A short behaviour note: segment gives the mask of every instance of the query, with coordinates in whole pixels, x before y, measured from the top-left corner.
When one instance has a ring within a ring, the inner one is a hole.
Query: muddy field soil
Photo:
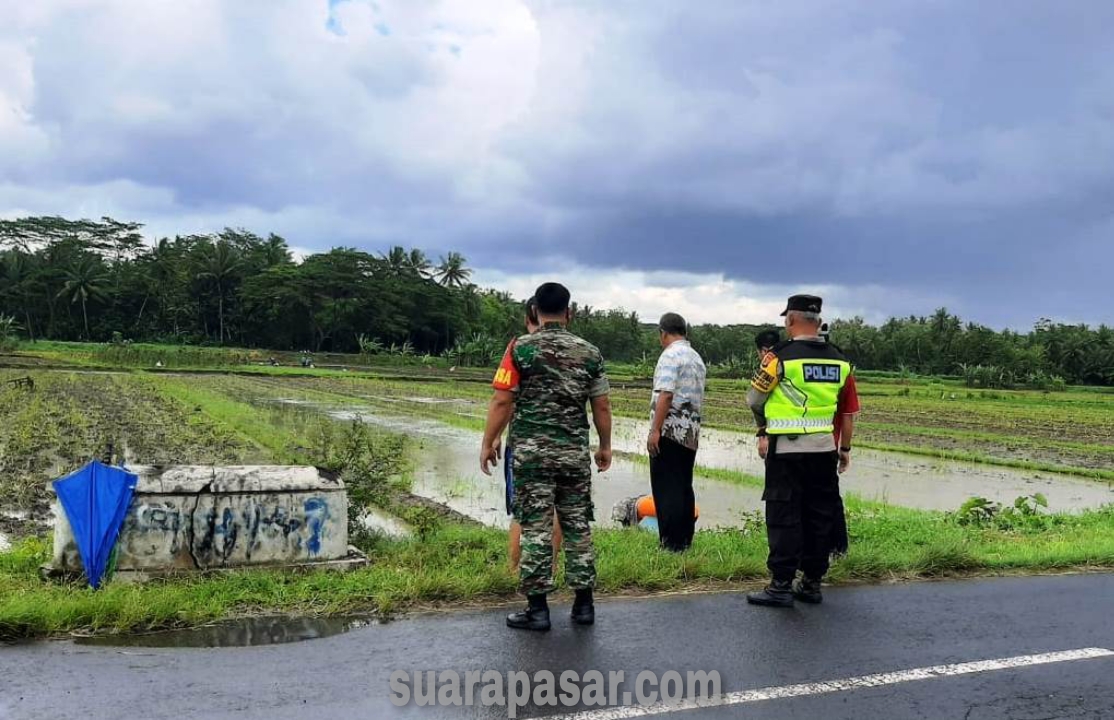
[[[190,408],[186,408],[159,393],[147,377],[120,375],[51,372],[34,374],[33,389],[7,384],[0,386],[0,511],[30,512],[32,520],[44,520],[48,511],[49,482],[94,458],[103,458],[111,448],[115,461],[137,464],[192,463],[248,461],[257,457],[257,450]],[[10,373],[0,373],[0,380],[14,376]]]
[[[1114,470],[1114,448],[1092,447],[1083,448],[1034,446],[1023,441],[1004,440],[981,438],[975,440],[945,436],[926,436],[873,425],[860,434],[869,438],[871,442],[961,453],[975,452],[988,457],[1032,463],[1102,470]]]
[[[34,394],[13,387],[0,391],[2,462],[0,477],[0,510],[32,511],[31,521],[44,519],[47,481],[113,443],[124,460],[138,463],[251,461],[262,451],[196,409],[184,406],[161,393],[155,380],[139,376],[80,375],[62,372],[38,372]],[[488,525],[507,526],[502,468],[492,478],[479,472],[478,452],[487,388],[473,383],[422,384],[352,378],[314,378],[205,376],[195,378],[207,388],[260,407],[290,402],[339,421],[359,419],[414,438],[413,495]],[[866,499],[922,509],[953,510],[974,495],[1009,504],[1019,496],[1043,493],[1052,511],[1074,511],[1114,502],[1114,485],[1064,475],[858,449],[850,472],[841,479],[844,490]],[[760,505],[760,478],[764,469],[750,434],[706,427],[698,457],[699,468],[736,473],[731,479],[698,477],[696,487],[702,527],[736,526]],[[618,458],[609,472],[595,477],[596,522],[611,523],[611,510],[618,501],[649,492],[648,466],[628,458]],[[648,421],[618,416],[615,423],[615,450],[642,457]],[[952,438],[927,438],[928,447],[981,452],[986,447]],[[1030,460],[1044,460],[1043,450],[1004,446],[994,452]],[[0,532],[9,538],[25,534],[26,519],[0,524]],[[1098,402],[1081,404],[1080,411],[1089,417],[1102,410]],[[389,517],[370,521],[404,534],[408,528],[391,525]],[[908,445],[912,436],[899,433],[894,439]],[[618,397],[617,403],[631,405],[634,397]],[[713,406],[726,411],[722,396]],[[1106,425],[1099,421],[1098,432],[1106,432]],[[1052,412],[1037,406],[1037,415]]]

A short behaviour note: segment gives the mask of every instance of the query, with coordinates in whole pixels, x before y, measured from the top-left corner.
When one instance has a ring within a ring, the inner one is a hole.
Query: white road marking
[[[1110,657],[1114,657],[1114,650],[1102,648],[1081,649],[919,668],[812,683],[778,686],[728,693],[717,699],[705,701],[687,701],[676,704],[631,705],[582,711],[574,713],[546,716],[544,720],[619,720],[651,716],[709,707],[720,707],[780,699],[857,690],[914,681],[1020,668],[1062,662]]]

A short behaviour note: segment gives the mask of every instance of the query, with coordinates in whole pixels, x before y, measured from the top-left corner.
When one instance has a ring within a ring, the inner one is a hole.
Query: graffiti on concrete
[[[310,498],[304,502],[304,512],[311,535],[308,541],[308,548],[310,553],[315,556],[321,552],[321,541],[322,535],[326,530],[326,522],[329,518],[329,512],[327,504],[320,498]]]
[[[330,522],[332,516],[327,498],[315,495],[291,494],[278,497],[245,496],[222,498],[211,503],[202,502],[193,517],[194,531],[193,554],[199,567],[205,567],[260,563],[317,558],[334,534],[346,535],[335,522]]]
[[[180,468],[151,475],[145,488],[143,474],[119,538],[117,567],[121,570],[195,569],[293,563],[344,558],[347,554],[347,497],[341,484],[330,478],[318,477],[314,469],[300,469],[306,477],[297,483],[289,482],[290,474],[270,468]],[[56,532],[56,567],[81,567],[70,527],[62,519]],[[287,480],[281,485],[272,478]]]

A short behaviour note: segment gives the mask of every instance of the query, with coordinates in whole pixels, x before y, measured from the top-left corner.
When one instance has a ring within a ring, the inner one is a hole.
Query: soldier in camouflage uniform
[[[550,627],[547,595],[553,591],[551,538],[555,508],[564,536],[567,584],[577,592],[571,618],[580,625],[594,622],[593,588],[595,583],[595,567],[590,526],[593,516],[589,430],[586,407],[590,404],[601,445],[594,458],[601,473],[611,464],[611,420],[608,383],[600,350],[566,330],[570,318],[568,290],[557,283],[545,283],[535,292],[541,330],[517,339],[504,358],[493,383],[495,393],[490,407],[480,460],[483,473],[491,475],[490,466],[498,462],[497,438],[513,412],[514,444],[514,513],[522,528],[522,554],[520,566],[520,587],[530,603],[525,611],[507,616],[508,627],[547,631]]]

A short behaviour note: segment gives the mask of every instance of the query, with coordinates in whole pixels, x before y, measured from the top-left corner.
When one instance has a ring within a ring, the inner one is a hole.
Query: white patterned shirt
[[[702,359],[687,340],[676,340],[663,351],[656,365],[651,403],[651,419],[661,392],[673,392],[672,405],[662,427],[662,436],[693,450],[698,447],[702,408],[705,386],[706,368]]]

